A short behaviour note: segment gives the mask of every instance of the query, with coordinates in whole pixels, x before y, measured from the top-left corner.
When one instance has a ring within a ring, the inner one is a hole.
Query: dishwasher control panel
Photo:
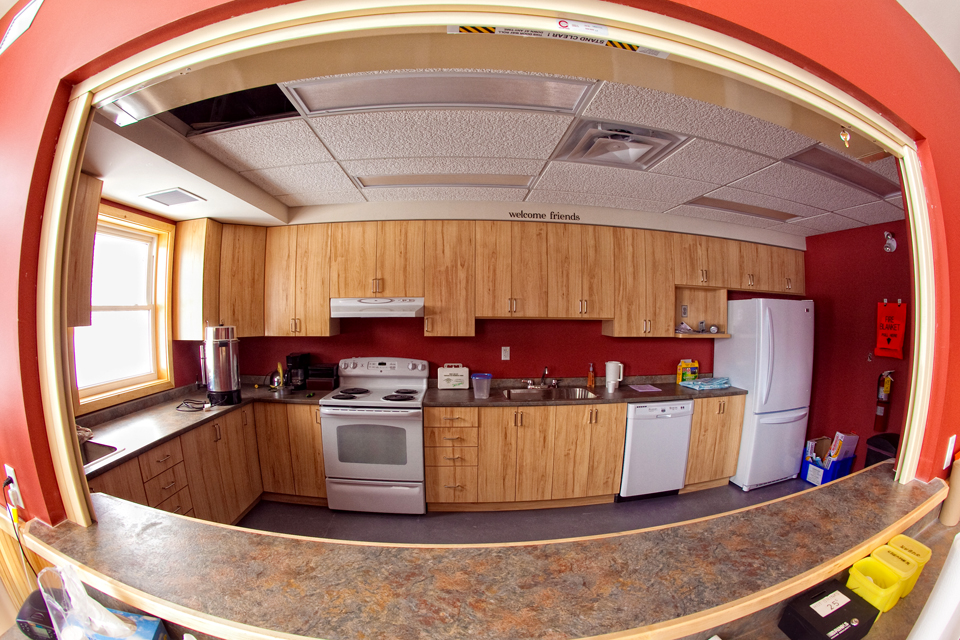
[[[677,402],[660,402],[645,404],[634,404],[630,405],[630,413],[632,417],[640,419],[649,418],[654,418],[659,415],[667,416],[668,415],[673,416],[692,415],[694,405],[693,401],[679,401]]]

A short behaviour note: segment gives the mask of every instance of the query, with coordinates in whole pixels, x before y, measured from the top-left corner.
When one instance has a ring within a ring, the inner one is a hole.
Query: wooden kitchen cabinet
[[[805,290],[804,257],[804,252],[780,247],[771,247],[773,271],[773,287],[770,291],[798,295],[804,295]]]
[[[554,224],[547,227],[547,251],[548,318],[612,318],[614,311],[615,274],[614,269],[614,228],[588,225],[570,225]]]
[[[553,469],[552,500],[615,494],[619,492],[623,463],[626,417],[626,404],[604,404],[600,405],[573,405],[556,407]]]
[[[88,481],[89,490],[110,495],[139,504],[147,505],[147,499],[140,471],[140,467],[137,458],[126,462]]]
[[[694,413],[692,423],[684,490],[707,488],[723,483],[736,472],[745,404],[745,395],[700,399],[694,400]]]
[[[312,405],[288,404],[286,408],[286,413],[289,435],[291,465],[295,495],[326,498],[326,494],[321,427],[321,420],[318,406]]]
[[[686,234],[673,234],[674,245],[675,285],[723,288],[735,288],[740,285],[739,262],[740,256],[737,242],[719,238]]]
[[[72,194],[65,236],[63,279],[63,288],[66,292],[66,322],[68,327],[87,326],[92,325],[92,284],[94,249],[103,181],[81,172],[77,177],[76,188]]]
[[[287,419],[286,405],[278,403],[265,403],[259,402],[254,404],[256,429],[263,489],[263,492],[295,495],[296,491],[291,453],[289,429]]]
[[[330,297],[338,298],[375,297],[424,297],[424,221],[383,221],[378,222],[355,222],[331,224],[331,276]]]
[[[223,225],[221,243],[219,305],[220,309],[220,324],[236,326],[236,337],[255,337],[264,335],[264,292],[266,236],[266,228],[243,225]]]
[[[548,318],[548,223],[516,223],[492,221],[476,221],[476,317],[503,318]]]
[[[772,247],[760,244],[747,242],[738,242],[739,258],[739,284],[736,288],[751,291],[773,291],[774,281]]]
[[[426,407],[424,411],[424,453],[426,498],[428,503],[474,503],[478,501],[478,465],[479,459],[478,438],[479,410],[475,407]]]
[[[331,319],[329,302],[331,225],[317,224],[269,228],[266,235],[264,305],[265,336],[329,336],[339,334],[339,319]]]
[[[673,234],[665,232],[623,228],[614,228],[615,275],[614,280],[615,293],[613,319],[604,321],[602,327],[603,335],[619,337],[671,337],[675,335],[674,315],[675,295],[673,256],[674,244]]]
[[[476,230],[476,221],[446,221],[425,221],[424,226],[424,336],[475,336]]]
[[[480,408],[478,464],[478,502],[503,502],[545,500],[550,499],[553,475],[553,428],[555,407],[550,406]]]
[[[205,218],[180,222],[176,224],[173,278],[173,340],[203,340],[205,327],[218,325],[221,319],[219,304],[222,233],[222,225],[212,219]]]

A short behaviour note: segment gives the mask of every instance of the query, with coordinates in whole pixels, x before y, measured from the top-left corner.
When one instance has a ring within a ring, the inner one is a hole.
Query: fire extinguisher
[[[874,431],[885,432],[888,426],[890,398],[893,380],[892,376],[893,370],[883,372],[878,379],[877,402]]]

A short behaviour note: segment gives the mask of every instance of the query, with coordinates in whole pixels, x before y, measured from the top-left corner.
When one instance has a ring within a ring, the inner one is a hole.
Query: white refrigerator
[[[748,390],[737,470],[731,480],[745,491],[798,476],[801,467],[808,419],[812,380],[814,325],[814,308],[812,300],[749,299],[728,302],[728,330],[732,338],[715,340],[714,375],[729,377],[732,385]]]

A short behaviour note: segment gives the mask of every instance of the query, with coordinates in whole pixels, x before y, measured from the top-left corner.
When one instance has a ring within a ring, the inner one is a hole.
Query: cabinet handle
[[[462,488],[462,486],[458,484],[456,485],[444,485],[444,488],[453,489],[457,489]]]
[[[247,415],[245,410],[241,410],[241,413],[242,425],[245,426],[247,425]]]
[[[215,423],[214,426],[216,431],[216,435],[215,442],[221,440],[221,436],[222,437],[219,423]]]
[[[462,459],[462,457],[458,455],[459,456],[450,457],[444,456],[443,459],[448,460],[453,460]]]
[[[297,333],[303,332],[302,331],[301,324],[301,320],[300,318],[296,318],[296,329]]]
[[[377,291],[377,279],[375,278],[373,279],[372,280],[371,289],[371,293],[376,293]]]
[[[789,278],[787,278],[787,288],[792,290],[792,280]]]
[[[583,314],[583,299],[579,300],[579,309],[578,313],[581,314]]]
[[[516,410],[514,413],[514,421],[513,426],[516,427],[518,426],[518,413]]]
[[[319,408],[315,410],[315,420],[317,424],[321,424],[320,409],[319,411]]]
[[[182,508],[182,506],[178,506],[172,513],[179,513]]]
[[[513,298],[513,312],[516,313],[517,311],[517,299],[515,298]]]
[[[523,426],[523,412],[521,411],[519,412],[520,422],[520,426]]]
[[[441,439],[445,440],[449,440],[452,441],[461,439],[460,436],[455,436],[457,437],[444,437]]]
[[[443,415],[442,420],[450,421],[457,420],[463,420],[464,418],[460,416],[444,416]]]
[[[291,317],[289,324],[289,329],[290,333],[294,333],[296,332],[295,325],[295,319]]]
[[[427,333],[431,332],[430,323],[431,318],[428,316],[426,316],[424,321],[425,323],[425,333]]]
[[[588,313],[588,301],[589,300],[585,299],[583,301],[583,313],[586,314]]]
[[[155,461],[158,463],[160,463],[164,462],[170,458],[172,456],[169,454],[164,457]]]
[[[163,487],[162,486],[162,490],[166,490],[176,485],[176,481],[175,481]]]

